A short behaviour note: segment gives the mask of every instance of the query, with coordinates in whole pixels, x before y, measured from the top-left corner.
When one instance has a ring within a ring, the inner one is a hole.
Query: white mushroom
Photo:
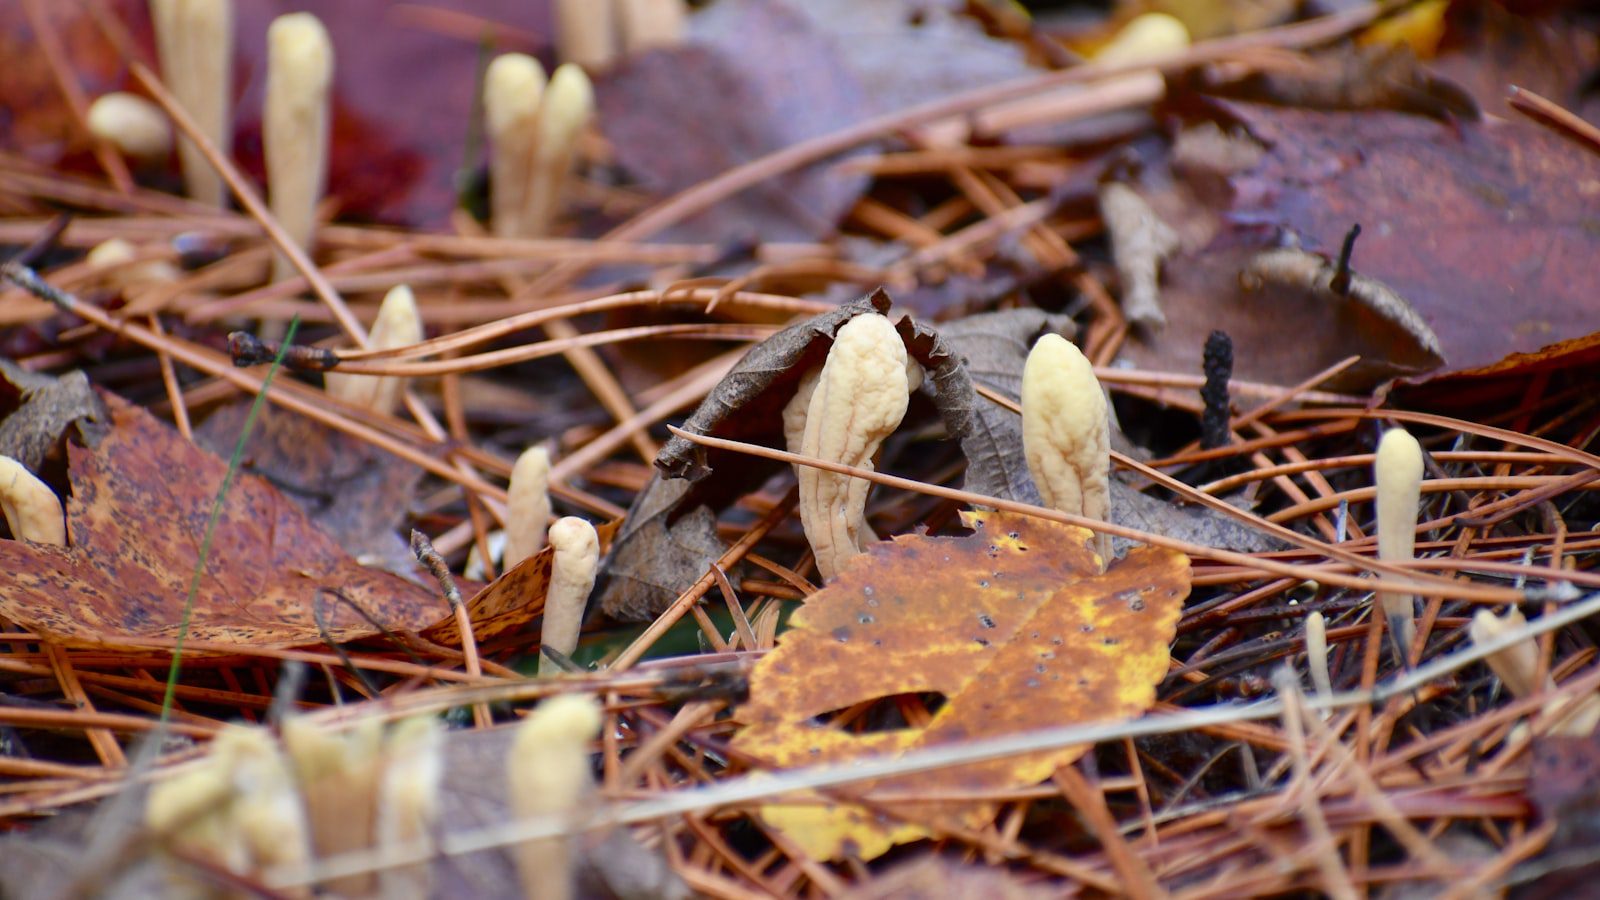
[[[514,53],[497,56],[486,69],[483,96],[486,126],[490,144],[490,187],[491,227],[498,237],[515,237],[524,235],[524,220],[529,181],[533,173],[539,105],[546,86],[546,75],[538,60],[525,54]]]
[[[577,814],[594,787],[588,746],[598,733],[602,719],[600,706],[588,695],[564,694],[545,700],[517,730],[506,764],[512,809],[519,820],[546,815]],[[514,853],[525,896],[531,900],[567,900],[573,895],[571,838],[558,836],[527,841],[515,847]]]
[[[801,451],[806,455],[870,470],[881,443],[900,424],[908,407],[910,390],[906,349],[897,331],[885,316],[870,313],[854,317],[840,327],[819,376],[806,412]],[[799,471],[799,508],[802,524],[823,578],[831,578],[873,538],[864,531],[864,511],[870,482],[804,465]]]
[[[111,144],[123,155],[139,163],[157,163],[168,159],[172,149],[172,132],[166,114],[159,106],[140,96],[124,92],[111,92],[96,98],[88,109],[86,119],[89,130],[94,136]]]
[[[572,64],[564,64],[555,70],[540,101],[532,171],[529,178],[520,235],[530,237],[546,236],[557,219],[572,171],[579,138],[593,115],[594,103],[592,84],[582,68]]]
[[[1025,362],[1021,394],[1024,457],[1044,504],[1061,511],[1103,521],[1108,517],[1110,472],[1108,403],[1088,360],[1071,342],[1056,334],[1046,334],[1037,341]],[[1109,543],[1103,533],[1098,540],[1102,562],[1109,560]]]
[[[193,119],[207,139],[225,156],[231,151],[231,126],[229,119],[233,38],[233,0],[151,0],[150,9],[164,84]],[[226,202],[223,181],[191,141],[184,137],[179,144],[179,157],[188,195],[203,204],[220,207]]]
[[[333,49],[326,29],[313,14],[302,12],[278,16],[268,28],[266,93],[262,129],[263,146],[271,210],[292,240],[302,248],[310,247],[317,205],[323,192],[329,143],[329,97],[333,68]],[[274,281],[293,276],[295,270],[281,254],[274,261]]]
[[[549,450],[541,445],[522,452],[513,466],[509,483],[502,571],[507,571],[537,552],[545,545],[551,510],[548,488],[550,457]]]
[[[282,736],[306,805],[315,855],[322,857],[371,848],[374,843],[377,788],[381,769],[382,726],[376,718],[365,719],[345,732],[332,732],[322,725],[300,717],[290,717],[282,725]],[[329,881],[328,889],[345,895],[364,895],[372,890],[376,881],[370,873],[363,873]]]
[[[1413,557],[1423,466],[1422,451],[1417,441],[1403,428],[1387,430],[1380,441],[1375,458],[1377,536],[1379,560],[1389,562],[1410,562]],[[1407,658],[1415,636],[1413,594],[1380,591],[1379,599],[1402,661]]]
[[[440,790],[444,769],[444,729],[438,719],[424,715],[404,720],[390,730],[383,748],[382,774],[378,789],[376,823],[377,846],[380,850],[399,847],[411,842],[431,840],[440,811]],[[386,898],[431,897],[432,880],[429,863],[421,863],[384,868],[379,874],[379,895]]]
[[[66,546],[66,532],[62,505],[52,489],[16,460],[5,456],[0,456],[0,509],[14,539],[61,546]]]
[[[369,348],[375,350],[393,349],[419,343],[423,336],[423,328],[413,292],[407,285],[398,285],[389,291],[382,302],[369,334]],[[398,410],[409,380],[403,376],[378,376],[331,372],[324,376],[328,395],[346,403],[385,414],[392,414]]]
[[[554,551],[540,643],[564,655],[570,655],[575,650],[585,608],[596,578],[599,553],[598,537],[592,525],[579,517],[565,517],[556,521],[549,529],[549,542]],[[539,670],[541,675],[551,674],[559,670],[550,658],[541,655]]]

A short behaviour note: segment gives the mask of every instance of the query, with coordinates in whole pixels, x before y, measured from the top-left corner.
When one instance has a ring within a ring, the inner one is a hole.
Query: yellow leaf
[[[733,746],[775,768],[835,763],[1079,722],[1127,719],[1148,709],[1168,668],[1169,647],[1189,584],[1188,557],[1169,550],[1138,548],[1103,573],[1089,530],[1007,513],[963,513],[974,534],[957,538],[905,536],[876,545],[849,565],[832,585],[811,597],[777,647],[757,664]],[[923,799],[933,794],[981,795],[1036,784],[1089,749],[1081,746],[869,783],[872,809],[812,795],[762,807],[760,817],[818,858],[876,857],[892,846],[951,827],[978,828],[993,820],[996,805],[974,801],[940,802]],[[923,723],[915,701],[860,707],[870,700],[921,694],[940,694],[946,702]],[[831,714],[848,708],[850,725],[827,721]]]

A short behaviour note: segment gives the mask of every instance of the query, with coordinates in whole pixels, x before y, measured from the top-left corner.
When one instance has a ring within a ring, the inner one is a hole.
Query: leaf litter
[[[1071,56],[1153,6],[1131,1],[1092,26],[992,4],[769,4],[724,0],[689,18],[690,45],[625,53],[601,70],[601,120],[584,144],[558,241],[502,245],[463,235],[360,226],[385,203],[404,220],[443,227],[462,157],[479,40],[537,51],[540,31],[406,10],[415,43],[379,39],[343,56],[339,71],[415,98],[363,122],[344,104],[334,124],[374,140],[340,144],[330,223],[310,251],[341,295],[313,302],[260,281],[269,250],[250,216],[197,209],[158,192],[173,171],[119,170],[61,98],[130,84],[122,51],[89,16],[29,17],[5,104],[23,110],[0,185],[0,244],[32,246],[63,202],[80,212],[36,263],[48,285],[77,297],[50,310],[9,286],[0,296],[1,344],[28,371],[85,373],[24,435],[95,553],[3,544],[6,556],[72,579],[6,608],[0,762],[6,824],[114,795],[123,783],[126,735],[150,730],[170,655],[137,634],[161,634],[170,586],[125,559],[192,543],[199,488],[181,432],[261,381],[221,356],[212,301],[244,297],[268,321],[304,313],[320,343],[346,301],[364,319],[383,290],[411,282],[442,359],[494,340],[526,343],[516,317],[622,289],[617,272],[671,292],[624,295],[632,322],[678,325],[809,293],[841,308],[755,350],[689,430],[778,448],[782,405],[848,316],[888,311],[931,379],[877,469],[1023,502],[1037,496],[1015,453],[1017,375],[1031,341],[1046,330],[1074,337],[1100,369],[1134,457],[1194,488],[1114,480],[1111,520],[1184,542],[1191,559],[1169,567],[1193,595],[1156,629],[1136,629],[1126,664],[1085,666],[1092,685],[1119,685],[1139,696],[1112,710],[1025,704],[1028,637],[988,649],[990,693],[912,647],[881,654],[831,631],[864,627],[840,589],[890,574],[911,604],[896,639],[946,649],[964,638],[938,611],[995,615],[982,588],[962,593],[938,566],[884,562],[960,542],[956,502],[880,489],[868,511],[885,540],[819,590],[776,462],[669,440],[658,469],[617,451],[701,401],[717,375],[672,334],[651,335],[647,362],[599,350],[633,387],[638,418],[613,423],[569,392],[514,430],[494,400],[581,382],[549,363],[471,374],[489,393],[415,379],[417,422],[323,410],[311,384],[281,378],[268,398],[365,446],[291,423],[256,447],[257,463],[297,499],[250,479],[227,556],[207,561],[214,643],[185,664],[155,777],[165,784],[226,719],[281,721],[286,705],[355,733],[362,718],[437,715],[450,724],[447,780],[494,801],[477,817],[443,818],[443,836],[506,845],[505,805],[487,771],[528,701],[563,693],[606,697],[603,732],[576,764],[603,776],[589,809],[622,844],[593,855],[712,894],[891,896],[896,890],[1267,893],[1559,887],[1565,852],[1586,847],[1582,812],[1539,793],[1568,769],[1520,720],[1551,700],[1510,700],[1461,638],[1479,607],[1517,601],[1548,639],[1527,644],[1548,696],[1590,698],[1597,686],[1583,625],[1562,619],[1593,608],[1593,325],[1581,301],[1589,154],[1581,126],[1519,121],[1502,106],[1504,81],[1520,80],[1582,113],[1593,54],[1578,12],[1434,2],[1377,19],[1362,6],[1298,23],[1293,5],[1176,10],[1194,37],[1227,34],[1166,64],[1165,101],[1127,100]],[[608,573],[632,594],[595,594],[578,672],[540,681],[518,676],[536,652],[549,553],[537,554],[463,602],[464,635],[439,588],[361,566],[409,526],[432,536],[450,568],[493,541],[511,457],[545,439],[556,449],[554,502],[617,531]],[[1427,452],[1417,539],[1419,586],[1415,672],[1395,665],[1348,561],[1266,542],[1250,522],[1272,521],[1360,554],[1372,552],[1371,453],[1383,429],[1411,429]],[[163,302],[121,308],[79,254],[112,236],[177,266]],[[1131,186],[1183,244],[1128,270],[1100,202],[1108,183]],[[353,619],[322,635],[304,615],[305,594],[351,584],[404,627],[386,634]],[[1023,131],[974,134],[969,124],[1059,83],[1076,99]],[[508,889],[508,855],[438,858],[441,893]],[[175,419],[151,453],[122,453],[132,407],[96,412],[90,384]],[[1279,666],[1325,669],[1334,690],[1379,693],[1323,716],[1303,707]],[[604,96],[631,70],[715,89],[654,104]],[[1201,345],[1218,328],[1232,334],[1238,379],[1199,398]],[[1122,561],[1077,580],[1085,600],[1171,553],[1118,545]],[[1168,326],[1127,325],[1135,284],[1156,286]],[[1071,615],[1073,586],[1039,580],[1032,619]],[[685,220],[718,246],[629,243]],[[743,48],[720,27],[765,17],[781,33]],[[2,852],[69,865],[75,857],[11,836]],[[936,326],[859,295],[880,280]],[[372,16],[361,6],[327,14],[338,44]],[[844,746],[893,746],[892,765],[865,781],[851,772],[883,758]],[[1240,508],[1227,518],[1174,498],[1199,490]],[[1242,161],[1196,155],[1194,138],[1244,149]],[[137,874],[106,863],[94,875],[136,891]],[[83,823],[61,820],[56,847],[82,845]],[[975,755],[912,775],[931,752]],[[937,839],[868,859],[892,837]],[[1200,411],[1223,435],[1195,450]],[[840,762],[815,766],[809,748],[838,744]],[[1400,39],[1424,54],[1419,68],[1386,47]],[[121,456],[138,463],[139,487],[122,486]],[[17,377],[0,400],[43,395]],[[36,52],[55,26],[65,57]],[[1451,376],[1390,391],[1391,377]],[[783,739],[739,750],[767,724]],[[907,115],[907,105],[938,97],[941,111]],[[426,142],[392,139],[425,119]],[[1030,579],[1027,561],[986,574]],[[1082,533],[1026,518],[1039,534]],[[193,550],[153,567],[182,572]],[[402,55],[406,79],[374,58]],[[579,337],[609,340],[578,315]]]

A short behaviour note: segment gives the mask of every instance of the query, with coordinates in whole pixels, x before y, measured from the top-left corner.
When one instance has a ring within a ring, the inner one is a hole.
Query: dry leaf
[[[398,532],[421,480],[422,470],[415,465],[307,417],[268,405],[262,409],[246,445],[241,470],[261,476],[297,503],[323,532],[336,539],[344,550],[360,562],[408,577],[415,577],[417,562]],[[251,404],[247,400],[224,407],[211,415],[195,431],[196,443],[223,458],[231,456]]]
[[[833,763],[1084,721],[1116,720],[1141,714],[1155,699],[1155,687],[1168,672],[1169,648],[1191,577],[1187,557],[1173,551],[1140,547],[1102,573],[1089,530],[1003,513],[963,513],[974,534],[957,538],[902,536],[874,546],[793,616],[792,627],[752,673],[750,699],[735,715],[744,726],[734,739],[735,748],[777,768]],[[845,803],[765,806],[760,815],[814,856],[876,858],[892,845],[936,833],[941,826],[981,827],[993,820],[995,804],[894,803],[881,803],[894,819]],[[1089,749],[1081,746],[873,783],[875,801],[899,792],[990,792],[1036,784]],[[817,722],[817,718],[878,698],[918,693],[938,693],[947,700],[926,726],[864,732]]]
[[[72,494],[67,504],[68,548],[0,541],[0,615],[70,646],[117,646],[120,638],[175,640],[206,526],[227,462],[182,440],[173,429],[111,395],[103,395],[111,413],[110,430],[93,451],[70,443],[68,452]],[[355,604],[389,628],[418,628],[441,617],[443,601],[428,590],[396,576],[358,565],[281,493],[256,476],[241,475],[226,498],[196,599],[190,638],[281,647],[323,642],[313,612],[321,604],[331,639],[341,641],[371,635],[375,629],[349,606]]]
[[[866,118],[870,111],[861,86],[844,65],[840,49],[800,14],[781,3],[720,2],[691,20],[690,44],[630,56],[596,82],[599,123],[622,168],[653,193],[665,197],[733,168],[798,142],[830,133]],[[840,172],[830,161],[776,177],[670,229],[673,240],[718,242],[750,239],[807,241],[829,234],[871,181],[866,175]]]
[[[549,584],[554,547],[546,546],[501,575],[464,603],[472,621],[475,641],[484,642],[513,632],[532,622],[542,615]],[[455,618],[450,616],[424,630],[422,637],[445,646],[460,646],[461,636]],[[618,520],[595,526],[602,553],[609,547],[622,522]]]
[[[32,472],[39,473],[47,461],[61,462],[60,441],[69,428],[76,426],[76,436],[85,443],[94,444],[105,429],[106,412],[82,371],[74,371],[58,377],[29,372],[0,356],[0,454],[17,460]]]
[[[1430,371],[1442,356],[1450,371],[1472,369],[1588,334],[1596,328],[1589,263],[1600,249],[1600,222],[1593,199],[1600,186],[1600,157],[1544,128],[1516,121],[1448,122],[1382,110],[1326,113],[1212,99],[1213,119],[1179,136],[1170,168],[1150,167],[1140,190],[1184,240],[1183,251],[1165,261],[1162,294],[1170,325],[1163,332],[1130,340],[1123,357],[1143,369],[1198,373],[1204,336],[1219,328],[1233,337],[1238,378],[1291,385],[1354,353],[1364,361],[1327,386],[1361,391],[1389,378]],[[1352,298],[1332,298],[1315,286],[1276,279],[1253,291],[1239,282],[1261,252],[1296,245],[1325,258],[1336,257],[1346,234],[1355,223],[1364,228],[1354,247],[1352,270],[1401,299],[1439,339],[1437,355],[1399,320]],[[1247,134],[1256,151],[1228,160],[1194,154],[1196,134],[1220,135],[1216,123]]]

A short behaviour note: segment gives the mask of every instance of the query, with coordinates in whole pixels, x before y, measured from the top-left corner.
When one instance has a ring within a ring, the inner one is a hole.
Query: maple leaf
[[[1086,721],[1116,720],[1138,715],[1154,702],[1156,686],[1168,671],[1169,647],[1190,582],[1189,558],[1175,551],[1141,546],[1103,572],[1090,530],[1007,513],[967,512],[962,517],[975,532],[962,538],[903,536],[873,546],[797,612],[777,648],[758,663],[751,677],[751,698],[736,714],[743,727],[733,740],[735,748],[776,768],[830,763]],[[992,821],[998,806],[988,803],[944,804],[893,800],[894,796],[956,791],[976,796],[1036,784],[1089,749],[1081,746],[871,783],[875,805],[888,814],[844,803],[772,804],[759,814],[817,858],[834,858],[849,853],[871,860],[895,844],[931,835],[943,826],[975,828]],[[948,701],[923,725],[860,733],[817,721],[830,713],[887,696],[939,693]]]
[[[112,426],[93,451],[71,443],[68,450],[72,495],[67,504],[69,547],[0,540],[0,616],[23,624],[45,636],[71,646],[116,646],[130,639],[176,639],[190,582],[198,562],[201,541],[227,462],[187,442],[144,411],[106,393]],[[243,474],[227,495],[196,599],[190,630],[191,639],[280,647],[322,643],[315,607],[321,602],[329,640],[342,641],[372,635],[376,629],[351,606],[357,606],[388,628],[416,629],[445,617],[444,601],[425,588],[386,572],[361,566],[307,518],[300,508],[261,478]]]

